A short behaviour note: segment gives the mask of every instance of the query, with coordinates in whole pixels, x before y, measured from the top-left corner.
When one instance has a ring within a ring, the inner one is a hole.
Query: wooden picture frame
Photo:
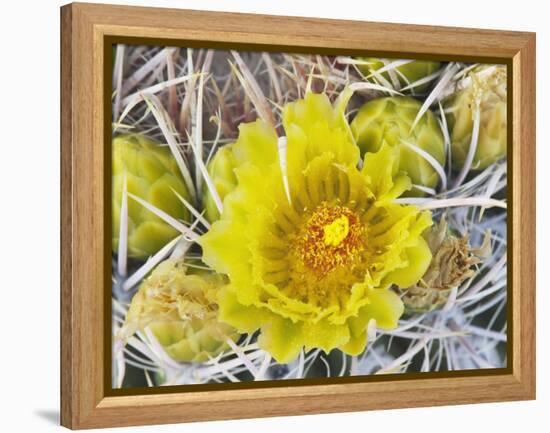
[[[351,411],[533,399],[535,395],[535,37],[533,33],[254,15],[75,3],[61,8],[61,364],[61,424],[72,429]],[[510,208],[511,246],[509,289],[512,324],[509,334],[511,365],[497,374],[425,376],[397,380],[383,376],[360,383],[336,383],[300,386],[284,385],[273,387],[132,395],[109,395],[110,378],[106,378],[104,359],[110,348],[104,344],[111,330],[106,326],[105,277],[105,226],[111,222],[105,215],[106,159],[104,144],[105,131],[104,102],[104,62],[109,48],[105,42],[112,38],[147,38],[153,41],[199,43],[204,41],[234,44],[274,45],[299,50],[363,50],[395,57],[401,56],[494,59],[509,66],[511,90],[511,161],[509,173],[513,199]]]

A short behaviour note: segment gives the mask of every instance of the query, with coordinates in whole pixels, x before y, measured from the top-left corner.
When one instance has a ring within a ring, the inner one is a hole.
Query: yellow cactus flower
[[[229,325],[218,321],[218,307],[215,300],[220,286],[224,284],[224,277],[210,273],[189,274],[182,261],[166,260],[157,266],[150,276],[144,281],[133,298],[123,327],[120,332],[120,338],[126,339],[132,336],[136,331],[148,328],[171,358],[177,361],[190,362],[203,362],[217,355],[227,348],[227,339],[238,340],[239,334]]]
[[[143,199],[176,219],[189,220],[189,211],[177,197],[176,192],[191,202],[189,194],[176,162],[168,148],[161,147],[151,139],[141,134],[127,134],[115,137],[112,142],[112,247],[115,252],[118,248],[121,204],[123,191],[126,183],[127,191]],[[178,235],[178,231],[136,201],[128,199],[128,256],[136,258],[145,258],[153,254]]]
[[[212,158],[207,168],[219,197],[223,201],[224,197],[236,186],[237,180],[233,170],[235,166],[235,160],[231,149],[232,145],[228,144],[218,149]],[[213,222],[219,218],[219,212],[213,197],[206,184],[203,185],[203,204],[205,211],[205,217],[209,222]]]
[[[373,318],[381,329],[395,328],[404,308],[400,298],[389,288],[393,284],[403,288],[415,284],[424,273],[431,260],[431,253],[421,233],[432,224],[431,214],[416,207],[396,204],[393,200],[412,185],[409,178],[397,172],[397,156],[394,148],[383,144],[379,152],[366,155],[362,169],[357,168],[360,150],[354,143],[343,111],[351,93],[345,92],[333,107],[326,95],[308,93],[305,98],[285,105],[282,120],[287,137],[279,139],[274,128],[260,120],[240,125],[238,141],[231,147],[236,163],[237,187],[224,198],[222,215],[199,240],[203,250],[203,261],[216,271],[227,275],[230,283],[219,292],[220,319],[244,333],[260,332],[258,343],[280,363],[291,362],[303,349],[319,348],[327,352],[337,348],[349,354],[362,353],[367,341],[366,327]]]

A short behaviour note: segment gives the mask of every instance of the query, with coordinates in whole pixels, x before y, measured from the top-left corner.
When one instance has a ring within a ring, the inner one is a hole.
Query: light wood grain
[[[513,374],[529,394],[534,398],[535,394],[535,316],[536,312],[535,303],[535,256],[536,204],[535,173],[536,169],[535,158],[536,154],[535,139],[535,101],[535,39],[533,35],[513,58],[513,84],[512,133],[513,137],[512,174],[513,195],[512,212],[512,242],[514,253],[512,260],[513,322]]]
[[[535,35],[528,33],[297,18],[84,4],[73,4],[62,7],[61,148],[61,349],[61,423],[70,428],[83,428],[346,411],[528,399],[535,397]],[[150,37],[173,41],[203,41],[286,45],[297,50],[323,48],[344,50],[357,49],[384,52],[388,57],[434,55],[449,59],[481,56],[511,62],[513,78],[513,136],[511,186],[513,190],[511,243],[515,251],[512,260],[513,368],[510,374],[471,377],[435,378],[382,382],[214,391],[119,397],[105,397],[103,354],[103,289],[104,186],[103,105],[103,43],[106,36]]]

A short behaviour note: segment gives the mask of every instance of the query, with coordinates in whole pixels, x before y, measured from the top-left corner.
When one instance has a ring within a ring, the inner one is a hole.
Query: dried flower
[[[217,272],[229,275],[229,283],[219,294],[220,318],[244,333],[260,332],[258,343],[279,362],[291,362],[302,349],[320,348],[326,352],[338,348],[349,354],[358,354],[364,350],[367,340],[366,326],[374,318],[378,326],[385,329],[394,328],[403,311],[402,301],[389,287],[393,284],[406,288],[416,283],[429,264],[432,255],[421,233],[431,225],[431,214],[416,207],[396,204],[392,201],[411,186],[409,177],[397,173],[397,149],[386,145],[365,157],[363,168],[358,170],[359,151],[350,134],[343,110],[351,93],[346,92],[332,107],[326,95],[307,93],[305,98],[284,106],[283,123],[287,136],[279,140],[273,127],[261,121],[240,125],[239,137],[232,150],[236,163],[237,187],[225,197],[223,215],[199,241],[203,249],[203,260]]]
[[[157,208],[177,219],[189,220],[189,212],[182,202],[178,199],[174,191],[186,199],[190,200],[188,192],[181,175],[176,162],[168,148],[161,147],[148,137],[138,134],[116,136],[112,142],[112,241],[114,251],[118,249],[121,204],[125,183],[128,192],[145,200]],[[138,258],[144,258],[156,252],[180,233],[153,213],[134,200],[128,198],[128,256]]]
[[[234,328],[218,321],[218,307],[216,303],[216,297],[220,288],[225,282],[222,276],[211,273],[190,274],[182,261],[166,260],[157,266],[150,276],[142,284],[132,300],[125,323],[120,332],[120,338],[127,339],[139,330],[149,329],[168,354],[176,361],[195,362],[203,362],[217,355],[227,348],[227,339],[237,340],[238,336]]]
[[[432,227],[426,237],[433,257],[427,271],[419,281],[406,290],[402,298],[407,312],[427,312],[444,306],[448,299],[452,289],[458,287],[467,279],[474,275],[475,266],[491,254],[490,235],[486,235],[480,248],[475,249],[470,246],[468,236],[456,237],[449,231],[445,216],[443,216],[438,224]]]
[[[354,136],[363,154],[378,151],[384,142],[395,148],[399,149],[399,169],[407,174],[414,184],[432,188],[436,186],[439,178],[435,168],[423,156],[411,149],[410,145],[415,146],[431,155],[439,164],[443,165],[445,157],[443,135],[435,115],[428,109],[412,130],[413,123],[421,107],[421,103],[410,97],[386,97],[372,100],[363,105],[352,122],[351,127]],[[413,190],[412,193],[420,194],[417,190]]]
[[[501,65],[495,66],[480,66],[471,71],[466,79],[461,82],[462,89],[446,101],[445,108],[448,123],[451,135],[451,147],[453,159],[453,165],[458,169],[463,166],[471,144],[476,114],[479,110],[479,131],[476,149],[471,165],[472,169],[483,169],[506,155],[507,145],[507,88],[506,67]]]

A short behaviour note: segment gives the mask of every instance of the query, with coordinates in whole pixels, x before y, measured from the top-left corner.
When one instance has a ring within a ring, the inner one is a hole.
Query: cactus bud
[[[380,73],[383,79],[392,84],[393,89],[398,90],[432,74],[440,68],[440,62],[414,60],[398,66],[391,70]],[[395,60],[393,59],[363,58],[363,60],[369,64],[362,64],[358,65],[361,72],[372,81],[376,81],[376,71]],[[411,90],[412,93],[422,93],[427,90],[431,83],[427,82],[414,87]]]
[[[176,162],[169,149],[158,146],[154,141],[142,135],[136,134],[116,136],[112,142],[112,244],[114,252],[118,248],[121,204],[125,181],[128,192],[137,196],[176,219],[189,220],[189,211],[177,197],[175,191],[190,202],[189,194]],[[150,211],[134,200],[128,198],[128,256],[136,258],[144,258],[155,253],[178,234],[176,230]]]
[[[232,145],[229,144],[218,149],[209,163],[207,169],[218,194],[222,202],[226,195],[234,189],[237,183],[237,179],[233,171],[236,165],[232,151]],[[219,212],[208,186],[204,185],[203,190],[203,202],[206,218],[209,222],[213,222],[219,218]]]
[[[418,101],[410,97],[386,97],[371,100],[362,106],[351,124],[351,130],[363,155],[368,152],[377,152],[384,141],[393,147],[398,146],[400,150],[399,170],[408,174],[414,184],[432,188],[436,186],[439,178],[437,173],[433,167],[426,159],[404,144],[403,141],[412,144],[425,151],[443,165],[445,156],[443,135],[435,115],[428,109],[411,131],[411,127],[422,105]],[[420,195],[419,190],[412,190],[410,195]]]
[[[479,109],[480,121],[477,145],[471,168],[480,170],[485,168],[507,154],[507,94],[506,67],[501,65],[495,66],[480,66],[471,71],[468,76],[458,85],[462,88],[445,102],[445,108],[451,139],[451,146],[454,168],[459,169],[463,166],[471,144],[476,110]]]

